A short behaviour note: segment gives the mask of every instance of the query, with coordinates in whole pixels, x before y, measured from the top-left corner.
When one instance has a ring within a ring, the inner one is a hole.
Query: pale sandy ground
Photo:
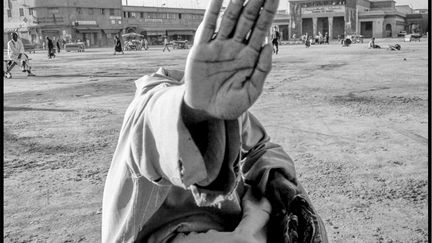
[[[394,40],[379,40],[379,44],[400,43],[403,49],[397,52],[367,49],[366,43],[344,48],[336,44],[306,48],[302,46],[281,46],[279,55],[274,56],[274,65],[262,95],[252,110],[265,126],[274,142],[280,143],[295,161],[299,177],[325,222],[331,242],[427,242],[428,158],[428,112],[427,73],[428,49],[427,42],[406,43]],[[4,242],[100,242],[101,208],[104,182],[116,144],[123,114],[134,93],[134,79],[157,70],[158,66],[183,69],[187,50],[176,50],[170,53],[162,53],[161,49],[153,49],[147,52],[128,52],[123,56],[113,56],[110,49],[90,49],[83,53],[60,53],[55,60],[47,60],[45,52],[31,55],[36,78],[28,78],[17,69],[13,71],[14,78],[4,82]]]

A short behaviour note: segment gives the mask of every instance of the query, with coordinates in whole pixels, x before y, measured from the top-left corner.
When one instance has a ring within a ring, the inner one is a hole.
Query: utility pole
[[[358,13],[359,15],[359,10],[357,6],[356,7],[356,35],[360,35],[359,30],[359,18]]]

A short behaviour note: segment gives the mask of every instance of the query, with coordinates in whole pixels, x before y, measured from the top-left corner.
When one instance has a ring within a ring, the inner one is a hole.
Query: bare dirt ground
[[[331,242],[427,242],[428,236],[427,202],[428,198],[428,95],[427,90],[428,50],[427,41],[407,43],[395,39],[377,41],[383,45],[400,42],[402,51],[369,50],[366,43],[344,48],[336,44],[316,46],[307,49],[303,46],[281,46],[279,55],[274,56],[274,64],[262,95],[252,110],[265,126],[274,141],[281,144],[295,161],[299,179],[304,185],[325,222]],[[175,50],[169,53],[156,49],[145,52],[128,52],[123,56],[112,56],[112,49],[90,49],[83,53],[60,53],[56,59],[48,61],[44,51],[31,55],[33,68],[38,77],[28,78],[16,68],[13,72],[14,78],[4,81],[4,242],[100,242],[101,205],[104,182],[116,144],[124,112],[134,94],[134,80],[163,66],[183,70],[188,50]]]

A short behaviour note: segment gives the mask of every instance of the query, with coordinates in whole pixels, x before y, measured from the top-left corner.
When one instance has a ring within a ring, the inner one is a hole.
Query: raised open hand
[[[263,45],[278,6],[279,0],[248,0],[245,5],[245,0],[231,0],[223,16],[218,33],[215,36],[216,26],[223,0],[212,0],[205,14],[204,19],[197,32],[194,46],[188,56],[185,71],[186,90],[184,100],[189,107],[201,111],[214,118],[223,119],[236,119],[251,106],[261,94],[265,78],[271,69],[272,47],[268,44]]]

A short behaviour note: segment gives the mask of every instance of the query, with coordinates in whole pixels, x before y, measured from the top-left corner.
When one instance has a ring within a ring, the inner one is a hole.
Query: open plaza
[[[324,222],[331,242],[427,242],[428,236],[428,175],[428,45],[425,37],[419,42],[405,42],[401,39],[376,39],[383,49],[368,49],[367,42],[344,47],[335,42],[325,45],[314,45],[306,49],[304,45],[281,45],[278,55],[273,55],[273,67],[264,87],[264,92],[251,110],[263,124],[273,141],[282,145],[294,161],[298,175]],[[152,47],[147,51],[126,51],[124,55],[113,55],[113,48],[90,48],[83,52],[60,52],[55,59],[48,60],[46,50],[30,54],[32,70],[37,76],[29,78],[17,68],[12,71],[13,79],[4,79],[4,242],[100,242],[102,196],[104,184],[119,134],[125,110],[134,96],[136,79],[154,72],[161,66],[171,69],[184,69],[188,50],[174,50],[164,53],[160,47]],[[391,51],[385,48],[396,43],[401,45],[401,51]]]

